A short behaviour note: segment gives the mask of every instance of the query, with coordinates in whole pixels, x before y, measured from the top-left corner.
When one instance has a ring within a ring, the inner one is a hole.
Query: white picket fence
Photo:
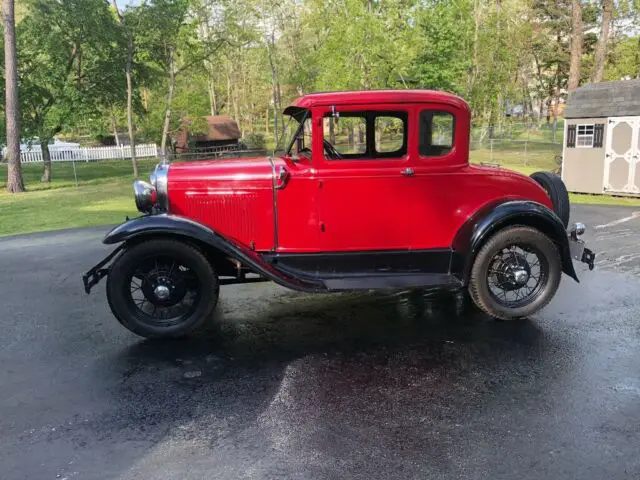
[[[131,146],[121,146],[113,146],[90,148],[68,147],[50,147],[51,158],[52,162],[77,162],[82,161],[87,162],[94,161],[118,159],[131,159]],[[28,150],[21,150],[21,163],[36,163],[43,162],[42,150],[39,146],[34,145]],[[158,157],[158,148],[156,144],[143,144],[141,145],[136,145],[136,158]]]

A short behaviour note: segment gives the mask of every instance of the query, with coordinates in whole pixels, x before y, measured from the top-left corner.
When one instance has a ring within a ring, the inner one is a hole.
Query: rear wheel
[[[189,334],[201,326],[212,313],[217,303],[219,286],[217,276],[206,258],[196,249],[182,242],[171,240],[151,240],[136,245],[126,250],[110,268],[107,285],[107,296],[112,312],[123,325],[134,333],[144,337],[179,337]]]
[[[469,282],[469,293],[475,304],[486,313],[496,318],[506,320],[530,316],[546,306],[557,291],[561,276],[561,260],[556,246],[546,235],[535,229],[528,227],[510,227],[495,234],[482,248],[474,260]]]

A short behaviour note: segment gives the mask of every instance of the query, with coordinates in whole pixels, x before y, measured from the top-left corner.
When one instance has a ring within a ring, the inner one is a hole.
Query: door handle
[[[409,176],[410,177],[415,175],[415,172],[413,168],[407,167],[407,168],[401,171],[401,174],[405,176]]]

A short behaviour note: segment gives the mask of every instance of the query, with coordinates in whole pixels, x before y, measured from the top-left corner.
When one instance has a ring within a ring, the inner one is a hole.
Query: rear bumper
[[[585,263],[589,266],[589,270],[593,270],[594,266],[595,257],[595,253],[593,251],[586,247],[584,241],[571,239],[569,241],[572,259]]]
[[[585,228],[583,224],[576,223],[571,228],[569,232],[569,244],[571,256],[573,260],[577,260],[588,265],[590,270],[594,269],[595,254],[593,251],[586,247],[585,242],[578,237],[584,233]]]

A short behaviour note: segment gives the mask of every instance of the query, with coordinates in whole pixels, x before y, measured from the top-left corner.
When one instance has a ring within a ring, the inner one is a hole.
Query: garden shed
[[[574,192],[601,194],[605,193],[625,195],[640,196],[640,80],[625,80],[590,84],[579,88],[570,94],[564,113],[565,122],[562,167],[562,177],[569,191]]]

